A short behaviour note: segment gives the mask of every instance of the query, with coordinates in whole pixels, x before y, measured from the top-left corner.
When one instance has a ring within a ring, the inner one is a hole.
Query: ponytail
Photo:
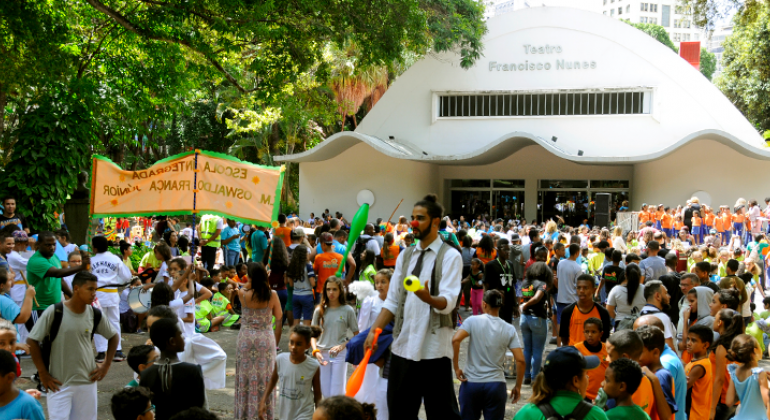
[[[625,274],[627,281],[627,304],[632,305],[635,295],[639,287],[640,282],[641,278],[641,271],[637,264],[629,264],[625,270]]]
[[[536,405],[543,401],[549,400],[556,393],[547,384],[542,370],[536,377],[532,384],[532,394],[529,400],[529,402]]]

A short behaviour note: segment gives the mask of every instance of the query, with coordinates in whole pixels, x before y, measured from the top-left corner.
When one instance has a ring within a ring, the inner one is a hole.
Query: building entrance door
[[[492,192],[493,204],[492,219],[502,219],[507,222],[509,220],[514,219],[518,219],[524,215],[524,191],[507,191],[497,190]]]
[[[572,226],[578,226],[588,219],[589,201],[589,197],[587,191],[539,191],[538,201],[540,212],[540,221],[545,221],[552,219],[558,222],[557,217],[563,218],[565,224]]]

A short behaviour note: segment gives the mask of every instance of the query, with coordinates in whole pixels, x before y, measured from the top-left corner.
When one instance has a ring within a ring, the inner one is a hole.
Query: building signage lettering
[[[597,61],[575,60],[562,59],[558,58],[554,62],[542,61],[533,61],[525,60],[524,62],[510,63],[505,63],[494,61],[489,61],[489,71],[521,71],[564,70],[592,70],[597,68]],[[524,44],[523,48],[526,55],[553,54],[558,54],[562,53],[562,47],[558,45],[538,45]]]

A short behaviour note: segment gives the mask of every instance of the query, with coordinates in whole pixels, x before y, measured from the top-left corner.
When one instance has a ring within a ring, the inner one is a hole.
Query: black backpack
[[[564,417],[558,414],[549,402],[544,401],[536,405],[540,409],[546,420],[583,420],[589,413],[593,406],[584,400],[581,400],[571,413]]]
[[[356,265],[356,271],[354,274],[354,280],[358,280],[360,273],[366,268],[361,266],[361,255],[364,251],[368,242],[375,238],[371,237],[364,239],[359,237],[355,242],[353,250],[353,258]]]
[[[64,305],[62,301],[58,303],[54,304],[54,316],[48,335],[45,337],[41,346],[41,352],[44,365],[50,372],[50,358],[53,341],[56,339],[62,322]],[[93,311],[93,325],[91,335],[92,340],[96,329],[100,322],[102,317],[102,313],[99,309],[92,307]]]

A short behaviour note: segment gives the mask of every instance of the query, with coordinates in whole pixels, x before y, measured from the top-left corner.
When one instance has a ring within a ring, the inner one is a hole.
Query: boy
[[[5,268],[0,268],[0,317],[9,321],[15,324],[25,324],[32,314],[33,302],[36,292],[34,286],[28,286],[25,294],[25,298],[22,306],[20,308],[11,298],[9,294],[14,285],[15,274],[8,266],[9,270]]]
[[[585,341],[583,322],[592,317],[600,319],[603,325],[601,341],[606,341],[609,336],[611,322],[608,311],[603,307],[594,303],[593,299],[595,292],[595,288],[594,277],[588,274],[582,274],[577,277],[576,286],[576,292],[578,301],[567,306],[562,312],[559,324],[560,328],[559,333],[563,345],[573,346],[578,343]]]
[[[226,327],[231,327],[239,321],[239,316],[233,309],[229,299],[225,296],[232,290],[232,286],[228,284],[225,287],[223,291],[214,293],[211,302],[212,309],[211,314],[213,318],[211,322],[211,326],[212,328],[221,324]],[[209,287],[213,293],[214,292],[213,287],[206,286],[209,282],[204,278],[200,283],[205,287]]]
[[[644,347],[642,354],[639,360],[639,364],[649,371],[653,372],[657,378],[663,394],[663,398],[659,398],[656,394],[656,408],[651,417],[653,420],[658,419],[670,419],[672,414],[678,410],[674,395],[676,391],[674,385],[674,377],[661,363],[660,358],[666,344],[662,330],[655,326],[644,325],[635,330],[642,340]]]
[[[608,397],[616,400],[616,406],[606,412],[608,420],[650,420],[649,415],[633,402],[632,396],[636,391],[641,383],[643,378],[642,370],[637,363],[629,359],[622,358],[612,362],[606,370],[604,389]]]
[[[688,394],[687,405],[687,410],[689,414],[689,420],[709,420],[712,395],[712,367],[708,357],[708,350],[713,340],[713,332],[708,326],[696,324],[689,328],[687,336],[687,349],[693,356],[692,360],[686,365],[685,370],[687,377]]]
[[[589,381],[585,396],[592,401],[596,398],[599,389],[605,377],[605,371],[608,365],[606,345],[601,340],[603,333],[603,326],[601,320],[593,317],[586,320],[583,325],[584,331],[585,341],[575,344],[575,347],[585,356],[596,356],[600,359],[600,364],[597,368],[587,371]]]
[[[83,419],[97,418],[97,382],[105,377],[113,360],[120,338],[109,320],[96,311],[91,305],[95,300],[98,278],[86,270],[76,273],[72,283],[73,289],[73,297],[63,303],[51,305],[45,310],[30,333],[27,341],[33,361],[38,371],[41,385],[49,391],[47,395],[47,406],[50,420]],[[92,338],[94,333],[98,333],[109,340],[104,363],[97,364],[93,356]],[[58,316],[62,316],[58,332],[50,344],[50,359],[48,365],[43,360],[41,344],[50,334],[54,321]]]
[[[148,345],[139,345],[132,348],[129,352],[127,359],[128,364],[134,372],[138,375],[143,371],[153,365],[160,356],[154,346]],[[126,385],[126,388],[137,387],[139,386],[138,380],[134,379]]]
[[[111,399],[111,410],[113,415],[116,420],[150,420],[154,419],[152,401],[152,394],[147,388],[139,387],[128,388],[127,387],[113,395]]]
[[[45,420],[42,407],[38,401],[26,392],[23,392],[14,387],[14,381],[16,380],[17,368],[16,360],[13,354],[5,350],[0,350],[0,418],[7,419]]]
[[[207,407],[207,402],[203,376],[201,366],[185,362],[181,362],[177,354],[184,351],[185,342],[178,324],[178,320],[162,318],[155,321],[150,329],[150,339],[161,350],[160,359],[165,362],[157,362],[143,371],[140,376],[140,387],[147,387],[152,393],[152,403],[156,408],[156,420],[167,420],[176,413],[191,407]]]
[[[611,264],[604,266],[602,271],[600,284],[595,294],[595,299],[598,299],[601,293],[602,286],[605,291],[605,296],[609,296],[612,289],[617,285],[622,283],[625,279],[625,273],[624,268],[620,267],[620,262],[622,261],[623,255],[620,250],[613,250],[611,257]]]
[[[642,341],[637,333],[631,330],[623,330],[613,334],[607,342],[606,346],[607,352],[607,360],[611,363],[622,358],[638,361],[642,354],[644,346]],[[632,396],[633,402],[637,405],[649,415],[652,413],[655,402],[653,388],[650,377],[645,376],[642,380],[638,388]],[[607,406],[611,408],[615,406],[609,400]],[[653,374],[654,382],[658,381]]]

